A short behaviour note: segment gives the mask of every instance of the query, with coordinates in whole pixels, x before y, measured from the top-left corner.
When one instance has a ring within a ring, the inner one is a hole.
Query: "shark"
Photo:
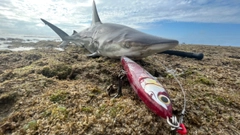
[[[156,53],[162,52],[167,50],[173,48],[179,44],[177,40],[160,37],[148,34],[132,28],[127,26],[118,24],[110,23],[104,23],[100,20],[96,6],[95,1],[93,0],[92,9],[92,21],[91,26],[79,32],[73,31],[73,34],[69,36],[68,34],[56,26],[45,20],[41,18],[41,20],[60,36],[62,42],[60,45],[61,48],[65,48],[70,42],[76,45],[82,46],[87,49],[90,53],[87,57],[98,57],[100,56],[112,58],[121,58],[121,56],[126,56],[132,58],[141,58],[146,57],[152,55]]]

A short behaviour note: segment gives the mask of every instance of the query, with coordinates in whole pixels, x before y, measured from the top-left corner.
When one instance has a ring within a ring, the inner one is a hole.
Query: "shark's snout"
[[[131,30],[131,29],[127,32],[126,33],[128,34],[123,34],[125,35],[121,37],[123,41],[139,44],[146,45],[146,46],[151,45],[162,44],[166,44],[173,45],[174,46],[178,44],[178,41],[173,39],[161,38],[163,37],[154,36],[149,34],[143,33],[139,31]]]
[[[159,43],[162,44],[167,44],[175,46],[179,44],[179,41],[177,40],[170,39],[166,39],[163,41]]]
[[[145,45],[149,47],[147,48],[161,49],[158,51],[162,51],[162,49],[168,49],[173,48],[179,44],[179,42],[177,40],[169,39],[160,38],[159,40],[155,40],[157,41],[151,44],[147,44]]]
[[[146,45],[146,53],[151,53],[149,54],[153,53],[157,53],[165,51],[173,48],[177,46],[179,43],[177,40],[167,39],[164,39],[160,40],[160,42],[156,42],[152,44],[148,45]]]
[[[123,44],[124,47],[133,50],[141,51],[142,54],[147,53],[151,54],[152,53],[160,52],[173,48],[179,44],[179,43],[177,40],[164,38],[151,35],[143,33],[137,33],[135,32],[134,34],[126,36],[124,41]]]

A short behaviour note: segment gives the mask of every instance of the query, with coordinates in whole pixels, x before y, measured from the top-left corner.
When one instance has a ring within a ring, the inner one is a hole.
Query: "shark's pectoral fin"
[[[87,57],[95,58],[100,56],[98,52],[94,52],[94,53],[87,55]]]
[[[58,46],[61,48],[66,48],[66,47],[69,43],[69,41],[64,41]]]
[[[83,48],[84,46],[85,45],[81,42],[77,41],[70,41],[77,46],[79,46]]]

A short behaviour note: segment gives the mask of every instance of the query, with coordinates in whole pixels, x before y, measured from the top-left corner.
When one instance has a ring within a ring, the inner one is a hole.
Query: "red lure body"
[[[137,94],[140,98],[146,105],[149,109],[159,116],[166,119],[168,117],[172,117],[172,105],[169,96],[167,92],[156,78],[154,77],[148,72],[139,65],[130,59],[126,57],[122,56],[124,57],[121,57],[121,62],[123,67],[126,72],[127,77],[132,87]]]

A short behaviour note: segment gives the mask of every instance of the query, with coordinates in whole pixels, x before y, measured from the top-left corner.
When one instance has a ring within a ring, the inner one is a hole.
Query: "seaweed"
[[[57,93],[53,93],[50,97],[50,101],[55,102],[60,102],[66,100],[68,93],[64,91],[58,91]]]
[[[125,77],[122,87],[123,91],[123,97],[113,99],[109,97],[106,90],[109,86],[113,86],[113,89],[117,89],[118,81],[118,76],[121,69],[120,59],[114,60],[102,57],[92,59],[85,56],[88,52],[82,48],[74,46],[67,47],[64,52],[60,52],[51,48],[56,46],[61,43],[49,41],[42,41],[38,43],[26,44],[29,46],[33,45],[42,47],[44,48],[23,52],[12,52],[0,53],[0,134],[104,134],[170,134],[170,129],[165,120],[161,119],[147,108],[137,97],[130,86],[128,81]],[[148,71],[152,74],[155,75],[168,92],[171,98],[174,112],[180,112],[182,108],[183,98],[179,86],[171,74],[167,73],[161,64],[163,64],[170,68],[176,69],[176,75],[184,88],[186,93],[187,102],[186,111],[184,122],[188,130],[189,134],[240,134],[239,118],[240,103],[239,92],[239,59],[230,57],[240,53],[240,48],[206,46],[184,45],[174,48],[177,50],[201,52],[205,52],[205,58],[199,62],[188,58],[184,58],[162,54],[158,54],[147,57],[138,62]]]
[[[71,72],[72,72],[72,68],[70,66],[62,64],[58,64],[56,65],[52,65],[54,66],[48,67],[48,66],[43,68],[41,73],[43,73],[41,74],[49,78],[57,76],[56,77],[60,80],[67,79]]]

